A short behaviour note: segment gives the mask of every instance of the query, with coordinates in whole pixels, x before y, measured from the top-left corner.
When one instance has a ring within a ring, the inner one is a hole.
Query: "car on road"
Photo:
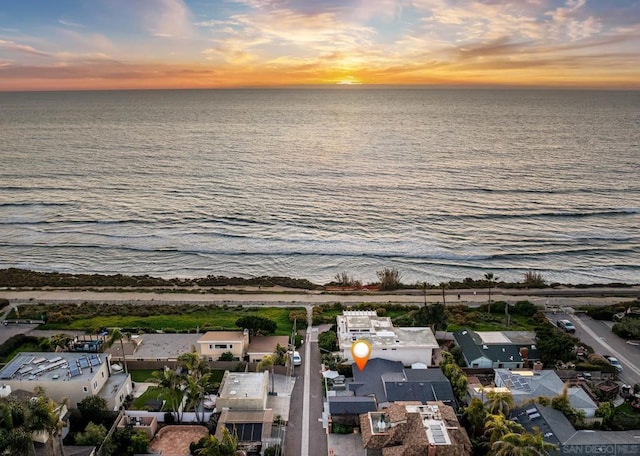
[[[606,356],[606,358],[612,366],[616,368],[617,371],[621,372],[623,369],[623,367],[618,359],[612,356]]]
[[[300,366],[302,363],[301,357],[298,351],[294,351],[292,355],[292,364],[295,366]]]
[[[575,333],[576,329],[572,322],[568,320],[564,319],[565,320],[558,320],[556,323],[559,328],[564,330],[566,332],[571,333]]]

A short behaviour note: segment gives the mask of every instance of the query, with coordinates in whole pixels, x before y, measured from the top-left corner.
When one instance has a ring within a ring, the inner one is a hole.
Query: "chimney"
[[[436,450],[437,448],[435,444],[433,443],[429,443],[428,450],[428,456],[436,456]]]
[[[528,347],[521,347],[519,351],[521,357],[523,361],[523,366],[524,368],[528,368],[529,367],[528,362]]]

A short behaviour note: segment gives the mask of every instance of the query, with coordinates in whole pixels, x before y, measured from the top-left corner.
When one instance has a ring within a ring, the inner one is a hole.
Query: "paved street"
[[[611,330],[612,323],[603,321],[595,320],[584,314],[572,315],[559,313],[550,317],[555,325],[555,321],[562,319],[567,319],[573,322],[576,328],[575,336],[581,339],[585,344],[589,345],[599,354],[615,356],[620,361],[624,368],[623,372],[619,375],[619,379],[629,384],[640,383],[640,347],[630,345],[624,340],[615,335]]]

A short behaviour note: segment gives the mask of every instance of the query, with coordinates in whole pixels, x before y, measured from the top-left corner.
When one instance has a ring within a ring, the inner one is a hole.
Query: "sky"
[[[640,0],[1,0],[0,5],[0,91],[45,90],[271,87],[310,85],[361,84],[443,86],[505,86],[640,89]]]

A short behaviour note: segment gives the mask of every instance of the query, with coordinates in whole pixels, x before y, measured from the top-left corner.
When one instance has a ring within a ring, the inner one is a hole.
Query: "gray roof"
[[[378,403],[401,401],[419,401],[423,403],[430,401],[442,401],[447,404],[454,403],[454,397],[450,382],[438,368],[430,369],[405,369],[401,362],[377,358],[369,360],[363,372],[354,365],[353,369],[354,375],[354,382],[349,385],[350,389],[358,396],[365,396],[374,395]]]
[[[520,403],[526,400],[544,396],[550,398],[561,394],[564,388],[565,384],[553,370],[523,371],[504,369],[495,369],[496,379],[496,384],[498,384],[497,377],[501,380],[503,385],[510,389],[516,402]],[[569,387],[568,392],[569,400],[572,407],[579,409],[586,409],[597,408],[597,405],[582,388],[578,387]],[[531,373],[534,375],[519,375],[518,372]]]
[[[377,410],[377,406],[375,398],[366,396],[365,397],[351,396],[335,396],[328,398],[329,404],[329,410],[331,415],[350,415],[354,414],[357,415]]]
[[[365,396],[374,395],[379,403],[386,402],[386,396],[384,390],[382,378],[383,374],[392,373],[401,373],[404,371],[403,364],[398,361],[392,361],[379,358],[375,358],[369,360],[361,372],[354,362],[352,368],[354,376],[354,382],[349,384],[350,391],[354,391],[356,396]]]
[[[502,333],[509,342],[489,343],[484,343],[481,336],[475,331],[469,329],[465,329],[453,333],[456,344],[460,346],[467,361],[470,362],[479,358],[484,357],[490,359],[494,362],[521,362],[520,349],[526,346],[528,353],[528,360],[538,360],[540,356],[539,351],[532,343],[532,337],[526,337],[523,332],[504,332]]]
[[[613,445],[624,452],[610,454],[635,454],[629,452],[629,448],[637,448],[639,431],[635,430],[627,431],[602,431],[582,430],[576,431],[564,414],[557,410],[537,404],[529,404],[512,412],[511,417],[523,426],[527,431],[531,431],[536,427],[540,429],[545,441],[560,446],[590,446]],[[624,448],[620,448],[627,445],[631,446]]]
[[[388,402],[405,401],[419,401],[423,403],[430,401],[441,401],[449,405],[453,404],[455,399],[450,382],[444,375],[440,369],[437,368],[433,369],[405,369],[403,372],[403,378],[399,379],[396,378],[398,374],[388,375],[383,375],[383,381]]]
[[[532,432],[537,426],[546,442],[559,446],[572,435],[575,433],[575,429],[564,415],[563,413],[557,410],[537,404],[529,404],[521,408],[512,411],[511,418],[523,426],[528,432]]]

